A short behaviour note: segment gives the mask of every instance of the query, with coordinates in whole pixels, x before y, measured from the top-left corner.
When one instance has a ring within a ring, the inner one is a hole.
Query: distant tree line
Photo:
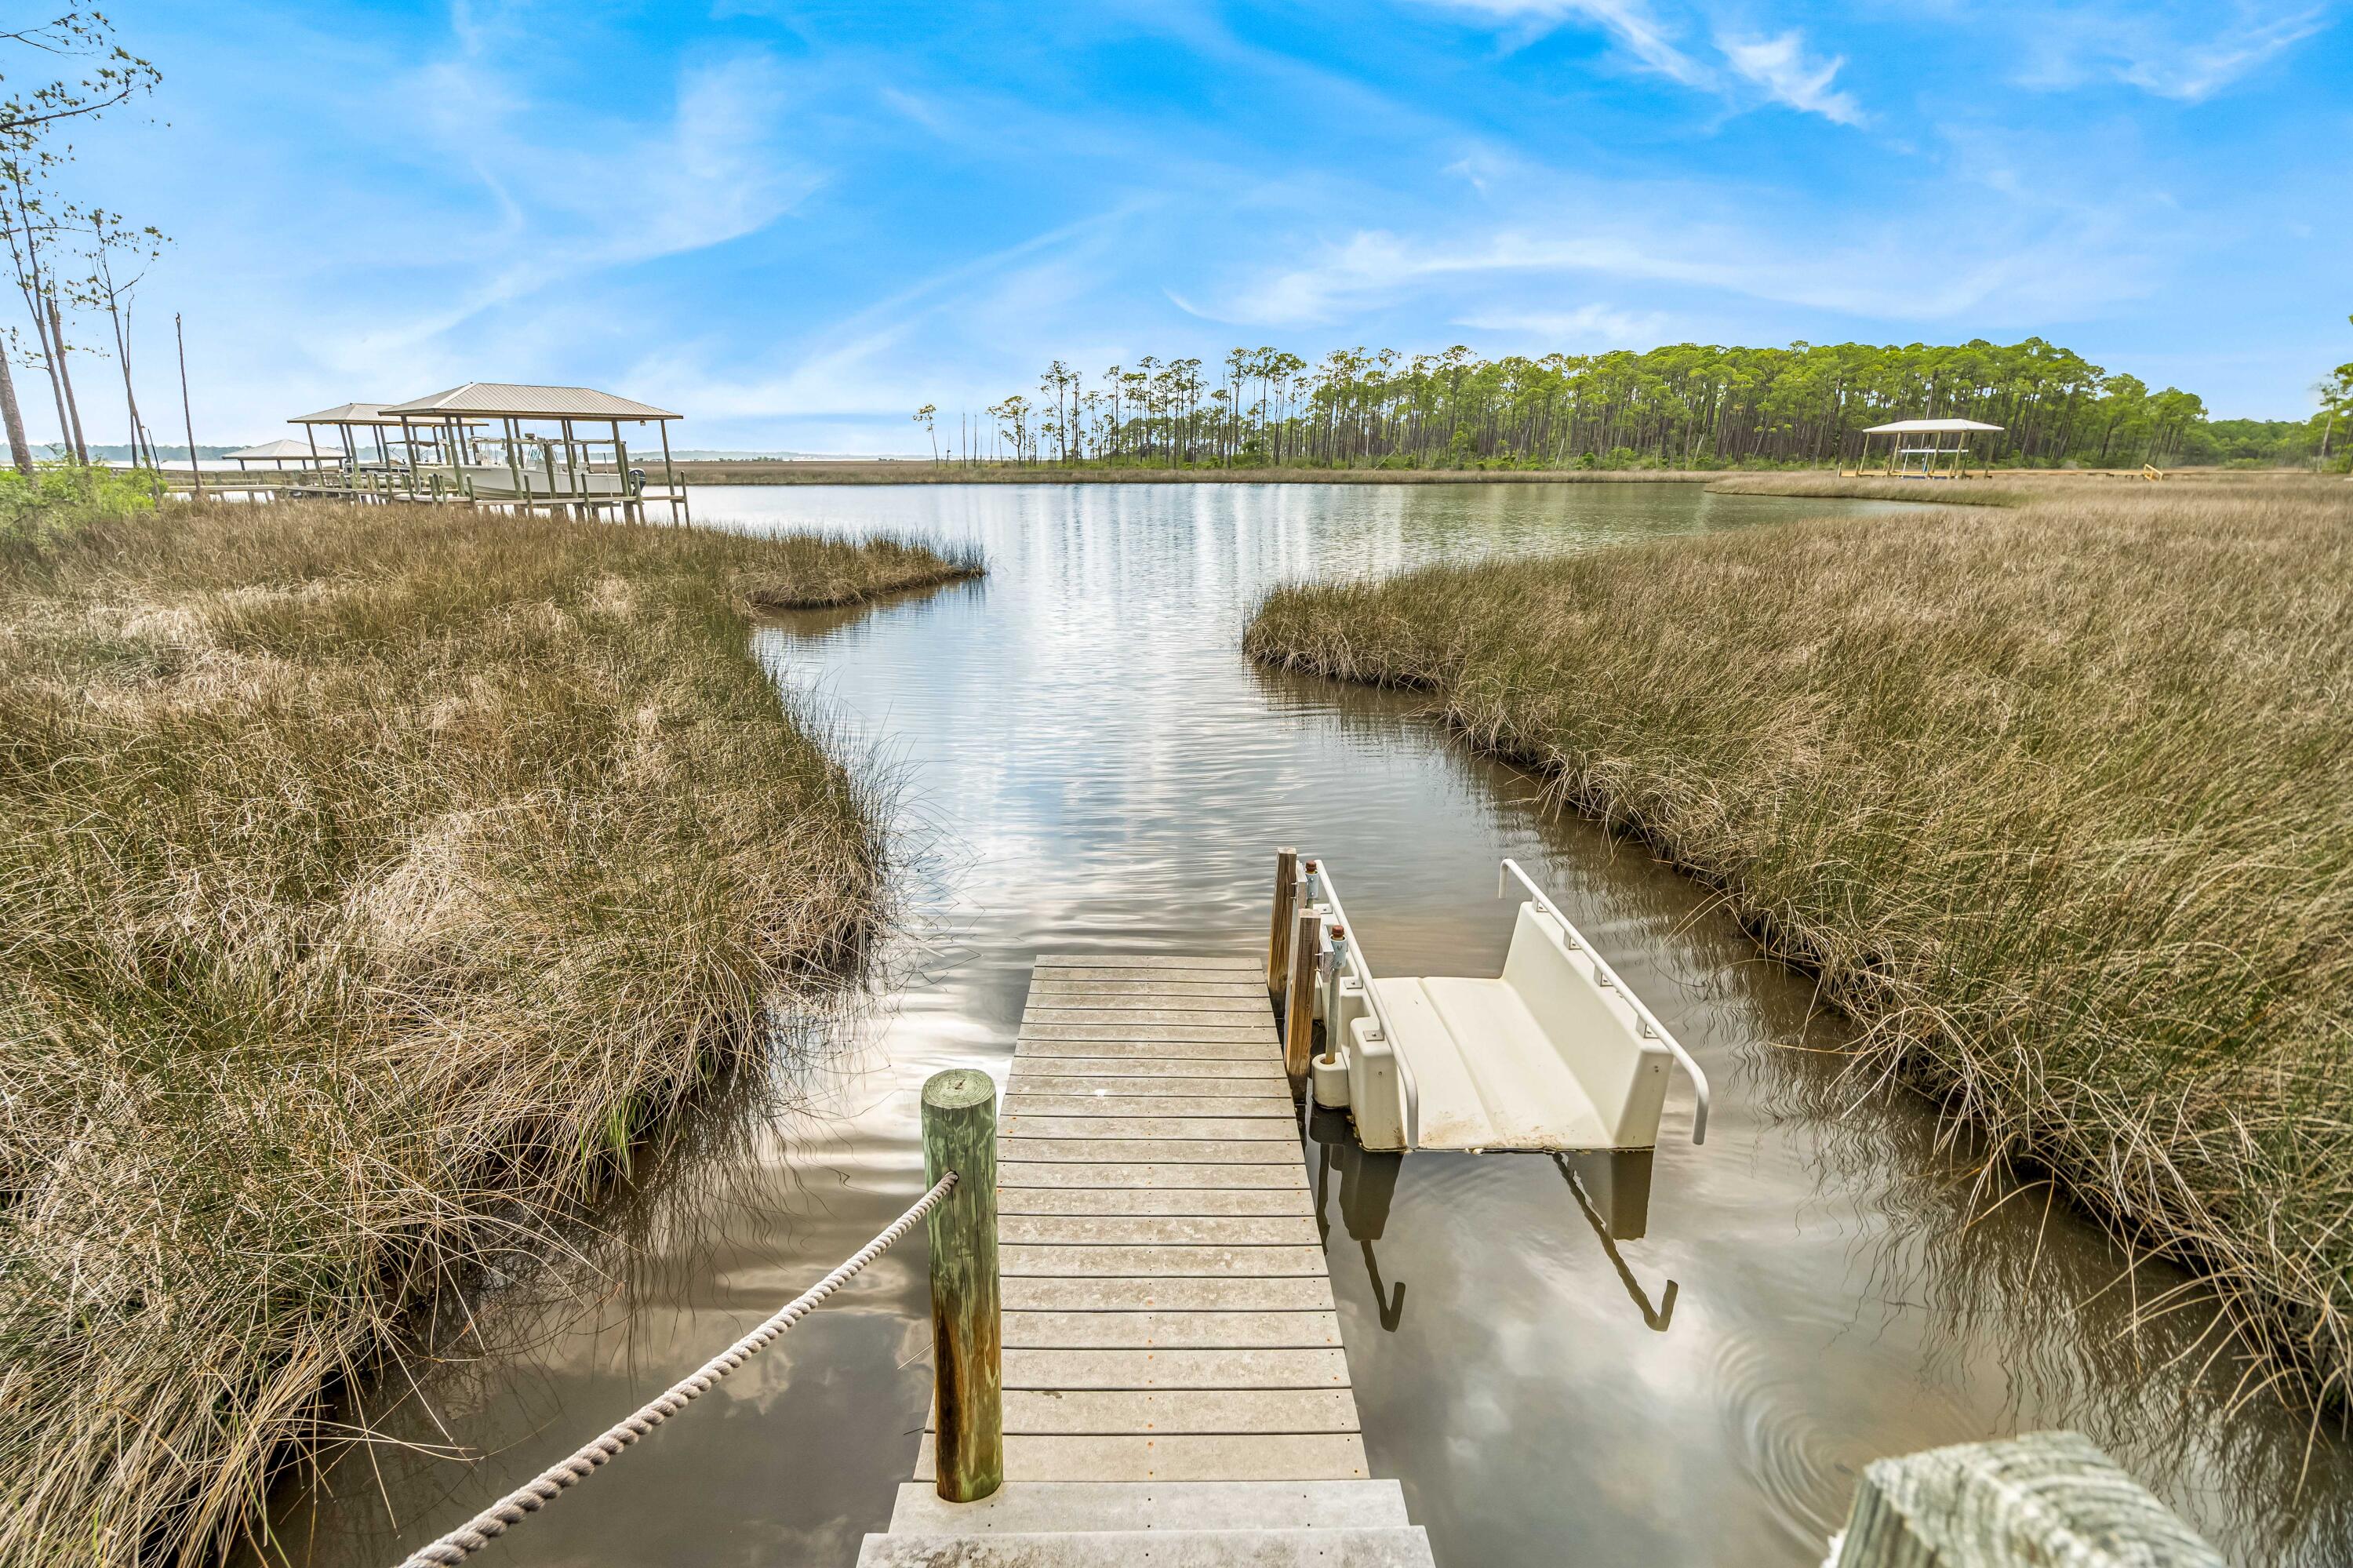
[[[1460,344],[1435,355],[1340,348],[1314,364],[1275,347],[1236,348],[1219,365],[1148,356],[1091,378],[1058,359],[1042,374],[1035,397],[1018,393],[959,423],[950,458],[1030,464],[1209,466],[1705,468],[1849,463],[1863,456],[1865,428],[1906,418],[1965,418],[2004,427],[1972,448],[1993,461],[2034,465],[2308,461],[2345,438],[2318,416],[2309,422],[2210,421],[2199,396],[2106,371],[2065,348],[2031,337],[2010,346],[1977,340],[1958,345],[1793,344],[1785,349],[1676,344],[1642,352],[1482,358]],[[930,431],[935,412],[929,405],[914,417]]]

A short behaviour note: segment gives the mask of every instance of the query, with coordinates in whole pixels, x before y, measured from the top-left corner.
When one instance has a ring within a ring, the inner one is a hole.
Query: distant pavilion
[[[1919,418],[1896,421],[1865,429],[1862,465],[1853,471],[1856,475],[1869,471],[1873,438],[1891,438],[1883,473],[1897,478],[1950,479],[1967,477],[1968,437],[1976,433],[2000,433],[2004,427],[1962,418]]]
[[[247,471],[253,463],[267,463],[271,469],[281,469],[290,461],[301,466],[314,466],[319,459],[311,443],[290,439],[278,439],[224,454],[224,460],[236,461],[240,471]]]
[[[382,408],[380,417],[398,422],[412,450],[416,433],[430,432],[433,444],[455,454],[469,494],[480,501],[591,513],[614,505],[629,520],[641,520],[648,499],[667,502],[674,521],[691,521],[684,487],[674,471],[666,426],[681,415],[593,388],[476,382]],[[654,425],[662,447],[662,479],[659,492],[649,485],[642,471],[631,470],[622,424]],[[486,439],[470,434],[473,428],[496,424],[501,433]],[[605,426],[602,437],[581,429]]]
[[[691,521],[684,484],[675,472],[666,426],[681,415],[593,388],[473,382],[401,403],[352,402],[293,418],[306,432],[311,470],[298,479],[299,493],[342,498],[459,503],[580,516],[612,515],[642,522],[649,500],[667,503],[673,521]],[[663,457],[659,484],[632,464],[623,425],[655,425]]]

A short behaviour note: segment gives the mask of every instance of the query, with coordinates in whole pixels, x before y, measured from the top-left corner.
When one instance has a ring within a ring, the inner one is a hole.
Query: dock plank
[[[1008,1094],[1018,1097],[1122,1099],[1152,1102],[1176,1097],[1250,1101],[1272,1107],[1276,1114],[1296,1116],[1296,1105],[1283,1078],[1272,1072],[1179,1075],[1096,1072],[1084,1061],[1066,1062],[1050,1059],[1018,1062],[1008,1076]],[[1131,1114],[1144,1114],[1149,1107],[1138,1105]]]
[[[1025,1026],[1017,1037],[1017,1048],[1033,1042],[1055,1044],[1055,1055],[1155,1061],[1172,1059],[1215,1060],[1261,1060],[1276,1041],[1271,1028],[1219,1028],[1170,1025],[1138,1026],[1124,1029],[1114,1025],[1082,1024],[1039,1024]],[[1089,1048],[1082,1052],[1069,1049],[1081,1044]]]
[[[1034,979],[1028,993],[1032,1005],[1045,999],[1071,995],[1098,1005],[1112,998],[1133,997],[1151,998],[1208,996],[1230,998],[1246,1006],[1266,1010],[1270,1001],[1263,986],[1247,980],[1236,980],[1155,977],[1149,980],[1089,979],[1066,980],[1042,977]]]
[[[1336,1313],[1312,1311],[1007,1311],[1003,1316],[1003,1343],[1008,1349],[1283,1348],[1335,1348],[1343,1344]]]
[[[1274,1162],[1292,1151],[1283,1145],[1250,1145],[1266,1152],[1265,1162],[1223,1162],[1202,1164],[1148,1160],[1076,1161],[1033,1160],[999,1147],[999,1175],[1001,1187],[1082,1187],[1101,1190],[1201,1188],[1308,1190],[1303,1161]]]
[[[1305,1480],[1364,1478],[1369,1475],[1360,1434],[1267,1434],[1248,1436],[1167,1435],[1146,1436],[1096,1435],[1076,1437],[1008,1435],[1003,1445],[1007,1481],[1060,1480],[1198,1482],[1285,1479]],[[932,1435],[926,1431],[919,1446],[914,1474],[918,1479],[931,1477],[936,1465]]]
[[[999,1243],[1068,1245],[1208,1245],[1229,1246],[1274,1245],[1320,1247],[1321,1236],[1314,1216],[1068,1216],[999,1213]]]
[[[1297,1142],[1299,1135],[1295,1121],[1258,1117],[1189,1117],[1176,1114],[1138,1117],[1091,1116],[1037,1116],[1017,1111],[1000,1117],[1000,1138],[1060,1139],[1247,1140]]]
[[[1268,1162],[1271,1150],[1296,1149],[1291,1140],[1121,1138],[1000,1137],[997,1154],[1000,1161],[1049,1162],[1193,1164],[1257,1164]]]
[[[1043,1187],[999,1188],[999,1219],[1016,1216],[1086,1215],[1124,1216],[1314,1215],[1312,1195],[1303,1188],[1140,1188]]]
[[[1053,1094],[1021,1092],[1028,1086],[1016,1081],[1001,1104],[1009,1115],[1022,1118],[1260,1118],[1280,1121],[1294,1139],[1297,1135],[1297,1110],[1285,1096],[1243,1097],[1210,1096],[1130,1096],[1107,1094]]]
[[[1349,1381],[1345,1354],[1340,1350],[1317,1348],[1085,1349],[1060,1347],[1049,1349],[1007,1348],[1002,1354],[1004,1389],[1187,1390],[1322,1389],[1345,1388]]]
[[[1157,1277],[1130,1277],[1047,1276],[1007,1277],[1001,1280],[1001,1298],[1005,1311],[1035,1310],[1123,1312],[1329,1311],[1335,1308],[1328,1276]]]
[[[1235,1093],[1241,1090],[1222,1086],[1249,1084],[1255,1091],[1291,1096],[1278,1054],[1271,1052],[1263,1058],[1180,1060],[1167,1058],[1105,1059],[1065,1053],[1046,1043],[1032,1043],[1030,1050],[1017,1057],[1010,1076],[1011,1081],[1081,1078],[1092,1085],[1110,1085],[1115,1080],[1131,1080],[1141,1086],[1174,1086],[1204,1079],[1221,1086],[1213,1088],[1166,1087],[1117,1088],[1122,1093],[1194,1092]]]
[[[1223,1277],[1305,1276],[1325,1278],[1324,1255],[1320,1245],[1293,1246],[1267,1245],[1232,1246],[1164,1245],[1065,1245],[999,1244],[1000,1272],[1006,1277],[1026,1276],[1141,1277],[1168,1276]]]
[[[1358,1432],[1358,1416],[1352,1395],[1345,1390],[1298,1389],[1136,1390],[1062,1388],[1048,1390],[1007,1388],[1002,1393],[1003,1431],[1008,1441],[1013,1436],[1310,1434]]]
[[[1253,958],[1239,955],[1132,955],[1113,953],[1047,953],[1037,956],[1035,969],[1105,966],[1131,966],[1155,969],[1176,968],[1197,968],[1240,970],[1256,976],[1263,973],[1262,966]]]

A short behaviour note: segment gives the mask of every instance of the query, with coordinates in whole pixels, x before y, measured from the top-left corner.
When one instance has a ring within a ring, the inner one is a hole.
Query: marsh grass
[[[1727,476],[1713,480],[1706,488],[1717,493],[1773,495],[1817,499],[1844,498],[1894,501],[1908,503],[1952,503],[2007,507],[2024,505],[2033,495],[2023,483],[2007,475],[1999,480],[1910,481],[1872,476],[1845,477],[1833,473],[1808,473]]]
[[[257,1515],[271,1467],[339,1434],[321,1393],[402,1341],[409,1312],[490,1265],[533,1258],[554,1221],[625,1175],[640,1140],[708,1086],[763,1056],[782,1000],[824,988],[858,962],[881,895],[881,837],[871,790],[778,695],[746,648],[753,606],[883,593],[972,569],[913,546],[289,503],[53,518],[0,531],[0,1563],[206,1561]]]
[[[2047,1171],[2127,1241],[2190,1264],[2221,1309],[2188,1354],[2242,1361],[2243,1395],[2267,1387],[2342,1407],[2353,1366],[2353,491],[2310,482],[2232,486],[2053,487],[2007,511],[1944,509],[1757,529],[1567,557],[1423,570],[1393,579],[1288,588],[1268,598],[1246,634],[1252,657],[1295,670],[1426,691],[1469,742],[1539,769],[1555,799],[1623,824],[1715,885],[1774,951],[1818,969],[1826,993],[1865,1025],[1855,1072],[1905,1075],[1986,1136],[1989,1181],[2019,1161]],[[2137,1303],[2144,1314],[2191,1307],[2179,1298]]]

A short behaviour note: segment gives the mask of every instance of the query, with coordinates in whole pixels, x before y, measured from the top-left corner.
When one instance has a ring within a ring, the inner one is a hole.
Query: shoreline
[[[1975,1127],[2021,1176],[2046,1171],[2073,1203],[2129,1245],[2171,1256],[2198,1277],[2254,1362],[2324,1409],[2353,1393],[2352,1273],[2334,1234],[2353,1161],[2329,1157],[2345,1097],[2328,1042],[2334,971],[2296,956],[2328,942],[2329,807],[2266,762],[2323,747],[2309,704],[2344,656],[2310,630],[2288,650],[2232,657],[2306,626],[2345,557],[2327,543],[2352,511],[2316,486],[2302,497],[2149,486],[2138,496],[2110,487],[1969,516],[1919,511],[1909,527],[1833,520],[1589,556],[1423,569],[1383,581],[1308,584],[1276,591],[1250,620],[1242,651],[1258,663],[1335,680],[1421,692],[1460,743],[1532,772],[1553,802],[1630,832],[1676,869],[1719,891],[1766,954],[1819,977],[1824,998],[1863,1027],[1862,1069],[1890,1068]],[[2246,808],[2152,840],[2145,821],[2186,774]],[[1909,648],[1887,644],[1890,616],[1920,627]],[[2083,659],[2109,673],[2070,677]],[[2306,842],[2295,858],[2263,846]]]
[[[131,1541],[161,1556],[214,1556],[250,1531],[271,1476],[343,1441],[326,1402],[417,1352],[417,1314],[631,1182],[642,1153],[739,1071],[767,1061],[775,1000],[827,997],[854,976],[887,908],[889,784],[776,683],[751,646],[765,605],[861,603],[983,571],[983,563],[901,540],[617,528],[434,508],[289,503],[55,513],[0,532],[0,698],[18,785],[0,822],[12,1115],[0,1162],[13,1212],[5,1262],[24,1290],[0,1350],[22,1383],[4,1436],[17,1461],[0,1486],[0,1562],[47,1562]]]

